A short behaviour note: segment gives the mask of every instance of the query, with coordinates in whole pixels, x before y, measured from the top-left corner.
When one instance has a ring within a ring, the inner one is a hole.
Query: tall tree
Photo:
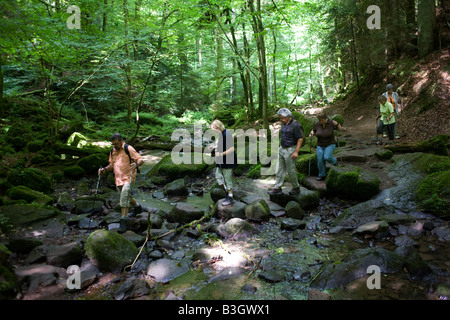
[[[436,44],[436,17],[435,0],[419,0],[418,5],[418,45],[419,57],[423,58],[429,54],[434,51]]]

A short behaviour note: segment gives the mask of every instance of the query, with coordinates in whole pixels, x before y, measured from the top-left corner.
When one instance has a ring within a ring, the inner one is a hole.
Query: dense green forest
[[[128,137],[168,134],[177,126],[195,121],[209,122],[216,116],[226,121],[228,125],[250,123],[266,127],[277,106],[287,104],[300,106],[314,103],[325,104],[359,89],[400,59],[411,63],[448,44],[448,37],[437,29],[448,31],[448,1],[420,0],[333,1],[255,0],[184,0],[180,1],[132,0],[75,1],[10,0],[1,2],[0,89],[0,113],[9,118],[8,126],[16,123],[24,125],[21,119],[34,112],[32,131],[29,125],[12,131],[35,136],[37,127],[52,137],[58,136],[65,124],[77,122],[83,124],[90,138],[106,139],[111,131],[121,131]],[[114,124],[110,131],[104,127]]]

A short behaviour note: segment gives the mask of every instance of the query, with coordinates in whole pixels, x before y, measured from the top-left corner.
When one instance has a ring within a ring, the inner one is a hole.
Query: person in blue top
[[[376,145],[382,145],[382,138],[383,130],[387,128],[389,139],[390,141],[394,140],[394,127],[395,123],[394,112],[394,108],[392,104],[388,102],[385,96],[381,95],[378,99],[380,106],[380,111],[381,117],[378,124],[377,129],[378,138]]]
[[[214,120],[211,125],[211,129],[220,133],[216,149],[213,149],[212,156],[215,156],[216,170],[216,179],[219,185],[223,186],[227,192],[226,199],[222,203],[223,206],[229,206],[234,203],[233,196],[233,183],[232,176],[233,170],[237,165],[237,156],[235,150],[233,137],[230,132],[226,130],[223,124],[220,120]]]

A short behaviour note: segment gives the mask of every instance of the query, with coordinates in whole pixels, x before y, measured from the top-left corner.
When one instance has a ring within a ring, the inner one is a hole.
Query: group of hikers
[[[127,228],[127,216],[133,217],[142,211],[142,207],[133,197],[131,193],[131,184],[135,182],[138,168],[144,163],[142,156],[131,146],[127,144],[119,133],[111,135],[111,141],[114,147],[109,156],[109,165],[98,170],[98,175],[108,172],[114,172],[117,189],[120,195],[121,218],[119,232],[124,233]],[[276,170],[275,185],[267,192],[271,195],[278,195],[282,193],[282,187],[287,174],[293,187],[288,194],[295,195],[300,193],[300,187],[297,176],[296,163],[300,149],[305,139],[302,127],[293,117],[291,111],[286,108],[280,108],[277,113],[282,125],[280,132],[280,146],[278,152],[278,160]],[[221,121],[216,119],[211,124],[211,129],[219,133],[219,138],[216,145],[211,152],[211,156],[215,158],[216,167],[215,176],[218,183],[226,192],[226,198],[222,201],[221,206],[233,206],[233,170],[237,165],[237,159],[232,136]],[[317,115],[318,121],[314,125],[308,137],[311,141],[313,136],[317,136],[317,146],[316,150],[318,171],[318,182],[326,179],[326,162],[336,166],[338,160],[333,156],[336,146],[334,130],[342,131],[342,125],[336,121],[329,119],[326,112],[322,111]],[[377,145],[381,144],[384,128],[388,131],[389,141],[397,137],[397,117],[400,104],[400,98],[397,93],[393,92],[393,87],[390,83],[387,87],[387,92],[379,97],[381,117],[377,127],[378,140]]]

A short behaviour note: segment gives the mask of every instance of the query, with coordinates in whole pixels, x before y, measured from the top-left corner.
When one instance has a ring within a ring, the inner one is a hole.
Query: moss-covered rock
[[[252,179],[256,179],[261,178],[261,164],[257,164],[253,165],[247,174],[247,177]]]
[[[314,176],[318,174],[317,157],[316,153],[309,153],[307,154],[299,155],[297,159],[296,166],[298,172],[307,175],[309,174]]]
[[[167,217],[169,221],[185,224],[198,219],[202,218],[205,212],[201,209],[188,203],[183,202],[179,202],[172,208]]]
[[[104,230],[95,230],[88,238],[84,247],[86,254],[93,264],[94,264],[102,271],[117,272],[121,272],[125,266],[129,265],[132,263],[138,252],[137,248],[133,243],[117,233]]]
[[[433,173],[420,182],[416,190],[415,194],[421,208],[438,216],[445,218],[450,216],[450,170]]]
[[[106,166],[109,164],[109,158],[108,154],[101,153],[97,153],[85,157],[81,159],[77,162],[77,165],[83,169],[87,174],[93,174],[97,173],[99,168]]]
[[[13,267],[8,264],[8,259],[11,253],[3,244],[0,244],[0,300],[14,299],[20,290],[19,282],[14,272]]]
[[[340,125],[341,123],[341,127],[344,123],[344,118],[341,114],[338,114],[331,116],[331,120],[337,121]]]
[[[422,152],[429,153],[446,156],[448,155],[447,143],[450,137],[449,135],[438,135],[428,140],[426,140],[404,143],[394,144],[386,148],[390,150],[395,153],[409,153]]]
[[[383,149],[375,153],[375,155],[378,159],[383,161],[391,159],[393,156],[393,152],[391,150]]]
[[[52,218],[52,219],[59,218],[65,221],[65,217],[63,213],[56,208],[49,206],[42,206],[34,204],[12,204],[10,205],[5,205],[0,207],[0,214],[8,218],[10,224],[16,227],[30,226],[36,222]]]
[[[346,198],[362,200],[368,200],[379,192],[380,179],[374,174],[355,166],[347,165],[343,167],[332,167],[329,171],[326,180],[327,191],[331,194]]]
[[[194,158],[195,154],[191,152],[191,164],[187,164],[183,163],[179,164],[175,164],[172,162],[171,155],[167,155],[149,171],[146,175],[147,179],[153,176],[167,176],[171,180],[183,178],[186,176],[193,177],[198,177],[204,174],[208,167],[209,166],[202,159],[202,164],[194,164]],[[202,158],[203,159],[203,154],[201,154]]]
[[[84,169],[77,165],[73,165],[75,166],[72,166],[64,168],[63,173],[65,177],[73,179],[79,179],[85,175],[85,173]]]
[[[245,215],[248,220],[259,222],[264,221],[268,221],[270,217],[270,209],[268,205],[265,201],[266,200],[261,199],[249,204],[244,208],[245,212]]]
[[[52,186],[50,178],[45,172],[35,168],[22,169],[24,170],[18,169],[11,170],[8,174],[7,178],[10,183],[15,186],[23,185],[32,189],[38,191],[48,194],[52,191]]]
[[[15,200],[25,200],[29,203],[35,202],[39,204],[45,205],[49,205],[53,203],[53,198],[41,192],[33,190],[25,186],[17,186],[8,190],[7,194],[10,199]]]

